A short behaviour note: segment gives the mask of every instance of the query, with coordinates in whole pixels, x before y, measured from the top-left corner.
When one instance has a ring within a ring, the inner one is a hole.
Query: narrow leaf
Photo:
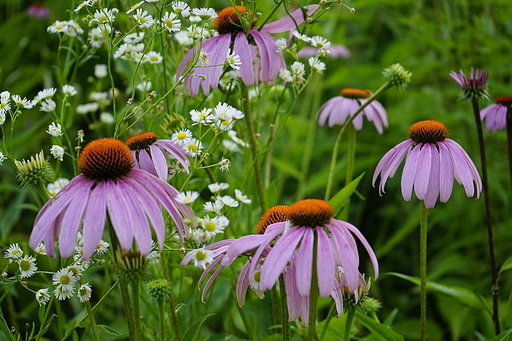
[[[344,206],[346,202],[355,191],[359,182],[364,175],[364,171],[363,173],[343,188],[335,195],[329,200],[329,202],[335,211],[336,212],[338,213],[343,206]]]
[[[195,341],[199,337],[202,325],[208,317],[209,317],[215,314],[209,314],[204,316],[199,319],[187,329],[182,339],[182,341]]]
[[[377,321],[365,315],[360,312],[356,312],[355,316],[359,322],[360,322],[367,328],[371,331],[374,336],[376,336],[379,340],[386,341],[404,341],[403,337],[391,329],[390,327],[380,323]]]

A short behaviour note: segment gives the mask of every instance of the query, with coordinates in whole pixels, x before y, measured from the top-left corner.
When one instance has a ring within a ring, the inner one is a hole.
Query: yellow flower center
[[[341,96],[346,97],[344,98],[359,99],[369,98],[372,94],[368,91],[359,89],[348,88],[345,88],[340,91]]]
[[[418,143],[434,143],[442,141],[446,139],[449,134],[447,127],[443,123],[433,120],[428,120],[424,121],[421,121],[414,124],[410,127],[408,134],[411,139]]]
[[[329,203],[323,200],[315,199],[306,199],[299,201],[289,207],[288,212],[289,220],[291,220],[293,224],[298,226],[317,227],[322,226],[328,223],[335,213],[333,209]]]

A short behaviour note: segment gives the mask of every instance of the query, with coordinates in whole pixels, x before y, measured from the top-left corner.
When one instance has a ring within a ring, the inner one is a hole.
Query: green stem
[[[356,309],[355,307],[348,307],[346,311],[347,317],[346,315],[345,328],[344,341],[349,341],[350,339],[351,329],[355,313]]]
[[[511,192],[512,194],[512,106],[508,106],[507,111],[506,121],[507,137],[509,165],[510,178]]]
[[[348,158],[347,169],[346,173],[345,186],[349,184],[353,179],[353,177],[355,162],[356,139],[356,131],[354,127],[351,125],[348,129]]]
[[[317,233],[315,229],[314,234],[313,252],[312,267],[312,271],[310,293],[309,311],[308,334],[307,341],[317,341],[316,330],[317,308],[319,293],[318,281],[317,268],[317,252],[318,246]]]
[[[159,329],[160,339],[161,341],[165,341],[166,340],[165,335],[165,322],[163,306],[163,301],[159,299],[157,303],[158,303],[159,323]]]
[[[281,296],[281,315],[282,337],[282,341],[291,341],[291,333],[289,320],[289,316],[287,304],[287,295],[283,275],[280,275],[279,279],[279,283]]]
[[[266,209],[265,200],[263,188],[262,177],[260,165],[258,159],[258,153],[257,148],[256,137],[254,131],[251,113],[248,89],[246,85],[242,83],[241,85],[242,89],[242,99],[244,114],[245,119],[249,137],[249,141],[251,153],[253,160],[254,165],[254,169],[256,180],[257,189],[260,203],[261,211],[265,213]]]
[[[499,304],[498,297],[498,282],[499,276],[498,269],[496,265],[496,261],[493,232],[492,221],[490,197],[489,190],[485,149],[482,125],[480,117],[480,111],[478,101],[478,99],[473,98],[471,102],[475,120],[477,131],[480,153],[482,173],[482,184],[484,195],[486,218],[486,222],[488,238],[488,245],[490,257],[491,276],[492,284],[491,288],[493,300],[493,319],[496,335],[500,334],[500,323],[498,305]]]
[[[322,341],[323,341],[329,325],[335,313],[336,309],[335,303],[331,304],[331,306],[328,315],[324,323],[324,325],[322,329],[321,335],[319,340]]]
[[[175,337],[177,341],[181,341],[181,336],[178,319],[177,317],[175,304],[173,295],[171,290],[168,297],[171,319],[174,331]],[[169,283],[172,283],[168,265],[167,252],[162,252],[160,256],[161,261],[164,274],[164,276]]]
[[[136,341],[135,334],[134,323],[133,312],[129,294],[128,283],[127,279],[122,276],[119,280],[120,289],[122,298],[123,308],[125,314],[129,335],[131,341]]]
[[[420,233],[420,334],[421,332],[420,339],[422,341],[426,341],[427,327],[427,303],[426,298],[427,290],[426,286],[427,282],[427,239],[428,217],[428,210],[425,205],[423,201],[421,203],[422,210],[421,208]]]
[[[90,302],[88,299],[85,303],[88,314],[88,315],[92,330],[94,339],[96,341],[100,341],[100,339],[96,322],[94,317],[94,313]]]
[[[335,169],[337,160],[337,156],[339,145],[346,129],[358,115],[362,113],[364,109],[374,100],[375,100],[379,97],[392,86],[391,82],[387,81],[375,92],[370,96],[366,102],[361,105],[355,113],[348,118],[341,128],[336,140],[333,150],[330,168],[326,190],[324,198],[326,201],[330,199]]]
[[[142,340],[141,328],[140,309],[140,279],[136,278],[133,278],[130,284],[132,291],[132,304],[133,314],[134,330],[135,340]]]

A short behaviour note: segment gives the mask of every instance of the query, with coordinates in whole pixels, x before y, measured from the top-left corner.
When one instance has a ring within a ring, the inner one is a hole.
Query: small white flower
[[[81,129],[77,131],[77,135],[76,139],[79,143],[83,143],[85,141],[84,138],[85,134],[84,136],[84,131]]]
[[[26,278],[30,277],[35,274],[37,270],[36,259],[32,256],[27,256],[27,255],[22,257],[22,258],[17,260],[18,266],[19,264],[20,276],[22,278]]]
[[[194,24],[187,27],[187,31],[191,39],[205,39],[209,38],[210,34],[209,30],[203,27]]]
[[[218,16],[216,12],[213,8],[206,8],[202,7],[204,8],[196,8],[192,9],[191,13],[201,18],[201,20],[215,19]]]
[[[191,119],[194,122],[193,125],[197,124],[201,124],[206,125],[214,120],[214,118],[212,114],[212,109],[210,108],[205,108],[201,111],[195,110],[190,111]]]
[[[229,54],[229,50],[226,57],[226,62],[231,68],[235,70],[239,70],[240,68],[240,66],[242,63],[239,55],[234,52],[230,53]]]
[[[182,46],[188,46],[193,44],[193,40],[189,35],[187,31],[179,31],[174,34],[174,39]]]
[[[50,147],[50,152],[53,156],[54,158],[60,160],[58,161],[63,161],[64,152],[65,152],[63,148],[60,146],[56,145],[52,145],[51,149]]]
[[[29,109],[33,107],[34,105],[34,103],[26,98],[27,97],[22,98],[18,95],[12,95],[12,99],[15,104],[20,108]]]
[[[245,204],[251,204],[251,199],[250,199],[239,190],[237,189],[235,189],[235,195],[237,200]]]
[[[240,149],[238,145],[234,142],[230,140],[223,140],[222,143],[225,149],[226,148],[228,151],[233,152],[238,152]]]
[[[70,85],[64,85],[62,88],[63,93],[67,96],[73,96],[77,94],[76,88],[74,86]]]
[[[96,247],[96,251],[95,249],[96,254],[101,255],[105,254],[108,250],[108,248],[110,245],[109,243],[103,240],[100,240],[100,241]]]
[[[201,49],[201,50],[198,57],[198,63],[207,64],[208,64],[209,58],[209,52],[208,54],[205,50]]]
[[[51,33],[61,33],[66,31],[67,27],[67,21],[57,21],[47,28],[47,31]]]
[[[202,152],[202,148],[203,148],[202,144],[198,139],[192,138],[188,138],[183,141],[183,146],[187,154],[194,157],[201,154]]]
[[[218,198],[218,200],[228,207],[238,207],[239,205],[238,201],[235,200],[235,199],[228,195],[226,195]]]
[[[136,89],[142,92],[147,92],[151,90],[152,88],[152,82],[150,81],[145,81],[136,85]]]
[[[290,71],[286,69],[280,69],[279,72],[279,77],[285,82],[289,82],[293,81],[293,79],[292,75]]]
[[[76,14],[81,9],[86,6],[92,6],[95,1],[96,0],[88,0],[84,1],[77,6],[74,11]]]
[[[74,287],[67,287],[59,285],[58,285],[54,291],[54,296],[61,301],[72,297],[74,293]]]
[[[11,244],[7,250],[6,251],[4,257],[6,258],[10,258],[15,260],[20,259],[22,258],[24,254],[22,250],[19,245],[20,244],[14,243],[16,244]]]
[[[283,52],[287,47],[287,42],[286,38],[280,38],[275,41],[276,48],[276,52]]]
[[[209,234],[205,232],[206,231],[201,228],[198,228],[191,230],[191,238],[199,244],[205,244],[209,242],[211,238]]]
[[[213,260],[211,253],[213,251],[209,250],[201,249],[202,250],[197,250],[194,256],[194,265],[196,268],[204,270]]]
[[[61,129],[61,125],[58,123],[52,122],[49,126],[46,132],[50,135],[54,137],[62,136],[63,134],[62,130]]]
[[[223,203],[219,201],[214,201],[216,202],[207,202],[203,205],[203,209],[207,212],[211,212],[217,214],[221,214],[221,211],[224,206],[224,204]]]
[[[63,268],[56,272],[52,278],[54,286],[55,285],[62,288],[72,290],[74,285],[77,281],[77,277],[75,277],[73,272],[67,268]]]
[[[133,16],[133,17],[137,22],[141,28],[148,28],[153,26],[155,22],[152,16],[147,13],[149,12],[143,10],[139,8]]]
[[[228,135],[234,142],[243,147],[247,147],[249,145],[248,143],[241,139],[237,136],[237,132],[234,130],[230,130],[229,132],[228,130]]]
[[[57,90],[58,89],[51,87],[53,88],[47,88],[40,91],[38,93],[34,99],[34,102],[38,103],[39,102],[44,99],[48,99],[53,97],[55,94]]]
[[[42,101],[41,100],[39,110],[45,112],[53,112],[56,108],[56,102],[51,99],[46,99]]]
[[[300,33],[299,31],[295,30],[292,32],[294,36],[298,39],[302,41],[307,42],[309,43],[311,40],[311,38],[306,35]]]
[[[316,47],[321,50],[326,50],[330,48],[331,44],[327,39],[321,36],[314,36],[309,41],[312,46]]]
[[[176,13],[178,14],[182,14],[182,12],[189,12],[190,8],[188,4],[187,4],[183,1],[173,1],[171,4],[171,6]]]
[[[192,203],[199,197],[199,193],[196,191],[187,191],[185,192],[181,192],[177,195],[175,199],[179,202],[183,204],[188,204]]]
[[[148,51],[144,56],[142,60],[143,64],[144,62],[148,62],[152,64],[157,64],[161,63],[163,58],[162,57],[159,52],[153,51]]]
[[[35,294],[35,298],[37,302],[38,302],[40,306],[42,305],[46,305],[49,301],[51,297],[48,288],[43,288],[45,289],[39,289]]]
[[[95,66],[94,73],[95,77],[100,78],[102,78],[107,77],[108,73],[107,65],[105,64],[96,64]]]
[[[193,136],[191,131],[187,129],[183,129],[173,133],[171,136],[171,140],[183,146],[184,145],[186,140],[189,139],[193,138],[191,137]]]
[[[104,8],[100,10],[96,10],[94,14],[94,19],[92,19],[93,22],[97,22],[101,24],[104,24],[113,22],[115,17],[115,14],[112,9],[108,9]]]
[[[226,189],[229,188],[229,184],[227,183],[213,183],[208,185],[209,190],[214,194]]]
[[[177,18],[178,16],[174,13],[171,12],[167,12],[162,16],[161,21],[165,27],[170,33],[174,33],[180,31],[181,27],[181,21]]]
[[[44,255],[48,254],[46,253],[46,249],[44,243],[41,242],[34,250],[37,254]]]
[[[304,76],[305,72],[305,68],[303,63],[299,62],[295,62],[291,65],[290,69],[291,68],[292,75],[297,76]]]
[[[131,6],[129,10],[125,12],[128,14],[129,14],[138,8],[144,3],[147,1],[144,0],[142,1],[141,1]]]
[[[6,115],[4,111],[0,109],[0,125],[3,125],[4,124],[6,119]],[[1,160],[0,163],[1,165],[1,162],[4,160]],[[2,155],[3,157],[3,154]]]
[[[141,43],[145,35],[145,32],[134,32],[136,33],[131,33],[126,35],[123,39],[124,42],[128,44],[136,44]]]
[[[89,283],[85,283],[81,285],[78,290],[77,295],[81,303],[82,302],[83,303],[90,300],[92,292],[92,289]]]
[[[220,215],[222,216],[217,216],[213,218],[206,216],[202,219],[202,226],[204,229],[206,234],[207,234],[212,238],[216,235],[223,232],[225,228],[229,225],[229,219],[224,216]]]
[[[223,171],[228,171],[231,165],[231,161],[230,160],[226,158],[222,158],[222,159],[220,163],[220,170]]]
[[[102,112],[100,115],[100,121],[103,123],[108,124],[112,124],[116,121],[115,120],[114,116],[110,113],[106,112]]]
[[[99,108],[99,107],[98,103],[94,102],[92,102],[90,103],[82,104],[77,106],[76,108],[76,112],[79,114],[83,114],[90,113],[97,111]]]
[[[326,67],[325,63],[321,62],[317,57],[310,57],[308,60],[310,66],[312,71],[315,72],[322,73],[326,68]]]
[[[2,91],[0,94],[0,102],[4,103],[8,101],[9,101],[10,97],[10,92],[8,91]]]

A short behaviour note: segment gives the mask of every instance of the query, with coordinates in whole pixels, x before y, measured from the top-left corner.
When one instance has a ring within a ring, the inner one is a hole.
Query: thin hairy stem
[[[427,293],[427,286],[426,288],[427,280],[427,240],[428,218],[428,210],[425,205],[423,201],[421,203],[420,234],[420,341],[427,341],[427,299],[426,301]]]

